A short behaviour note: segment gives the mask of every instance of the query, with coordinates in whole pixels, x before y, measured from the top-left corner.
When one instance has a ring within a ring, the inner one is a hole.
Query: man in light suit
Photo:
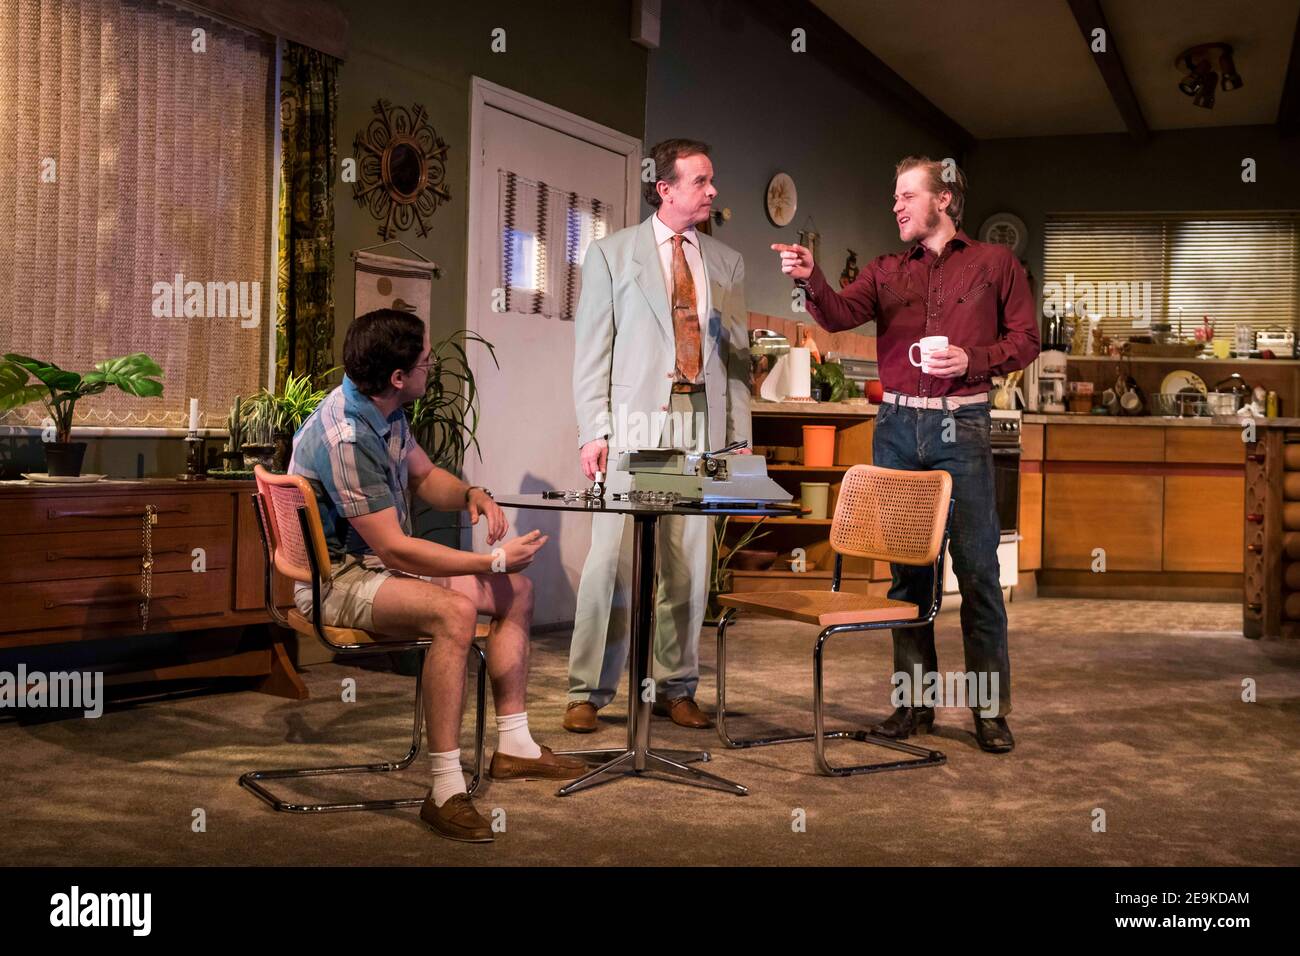
[[[707,144],[674,138],[651,149],[656,179],[646,185],[645,198],[657,211],[643,222],[592,243],[583,262],[582,287],[575,322],[574,389],[583,472],[589,480],[604,471],[610,492],[627,491],[629,475],[610,471],[622,449],[644,447],[720,448],[736,440],[750,440],[748,319],[743,296],[743,260],[737,252],[693,228],[708,219],[716,192]],[[564,728],[577,733],[597,730],[597,711],[614,697],[628,654],[632,519],[617,515],[594,515],[590,550],[579,587],[569,668],[570,688]],[[660,575],[656,599],[653,674],[657,695],[656,712],[685,727],[707,728],[713,725],[693,701],[698,679],[698,642],[707,603],[713,539],[713,518],[672,516],[659,521]]]

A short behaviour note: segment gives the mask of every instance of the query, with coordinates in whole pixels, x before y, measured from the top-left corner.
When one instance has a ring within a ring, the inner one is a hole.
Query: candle
[[[199,426],[198,398],[191,398],[189,405],[189,431],[196,432]]]

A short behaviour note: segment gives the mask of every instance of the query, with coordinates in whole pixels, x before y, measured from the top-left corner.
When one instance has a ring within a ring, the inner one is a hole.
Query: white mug
[[[909,360],[913,366],[918,367],[928,375],[931,371],[929,360],[933,353],[947,349],[949,344],[947,336],[925,336],[920,341],[912,344],[909,348]],[[913,357],[912,349],[919,350],[919,360]]]

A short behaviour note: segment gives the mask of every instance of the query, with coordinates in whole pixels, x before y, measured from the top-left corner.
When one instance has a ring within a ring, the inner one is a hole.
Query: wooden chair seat
[[[717,599],[722,606],[744,609],[771,616],[823,626],[884,621],[906,621],[918,617],[918,608],[914,604],[866,594],[824,590],[790,590],[786,591],[762,591],[722,594]]]

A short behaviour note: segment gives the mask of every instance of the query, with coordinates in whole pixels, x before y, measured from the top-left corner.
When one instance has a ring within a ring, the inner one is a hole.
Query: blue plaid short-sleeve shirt
[[[408,457],[416,443],[401,408],[385,419],[380,409],[345,376],[342,385],[331,392],[295,434],[289,473],[306,476],[315,491],[331,560],[337,563],[346,553],[365,555],[373,552],[347,519],[396,507],[399,525],[408,536],[411,532],[406,493],[408,477]]]

